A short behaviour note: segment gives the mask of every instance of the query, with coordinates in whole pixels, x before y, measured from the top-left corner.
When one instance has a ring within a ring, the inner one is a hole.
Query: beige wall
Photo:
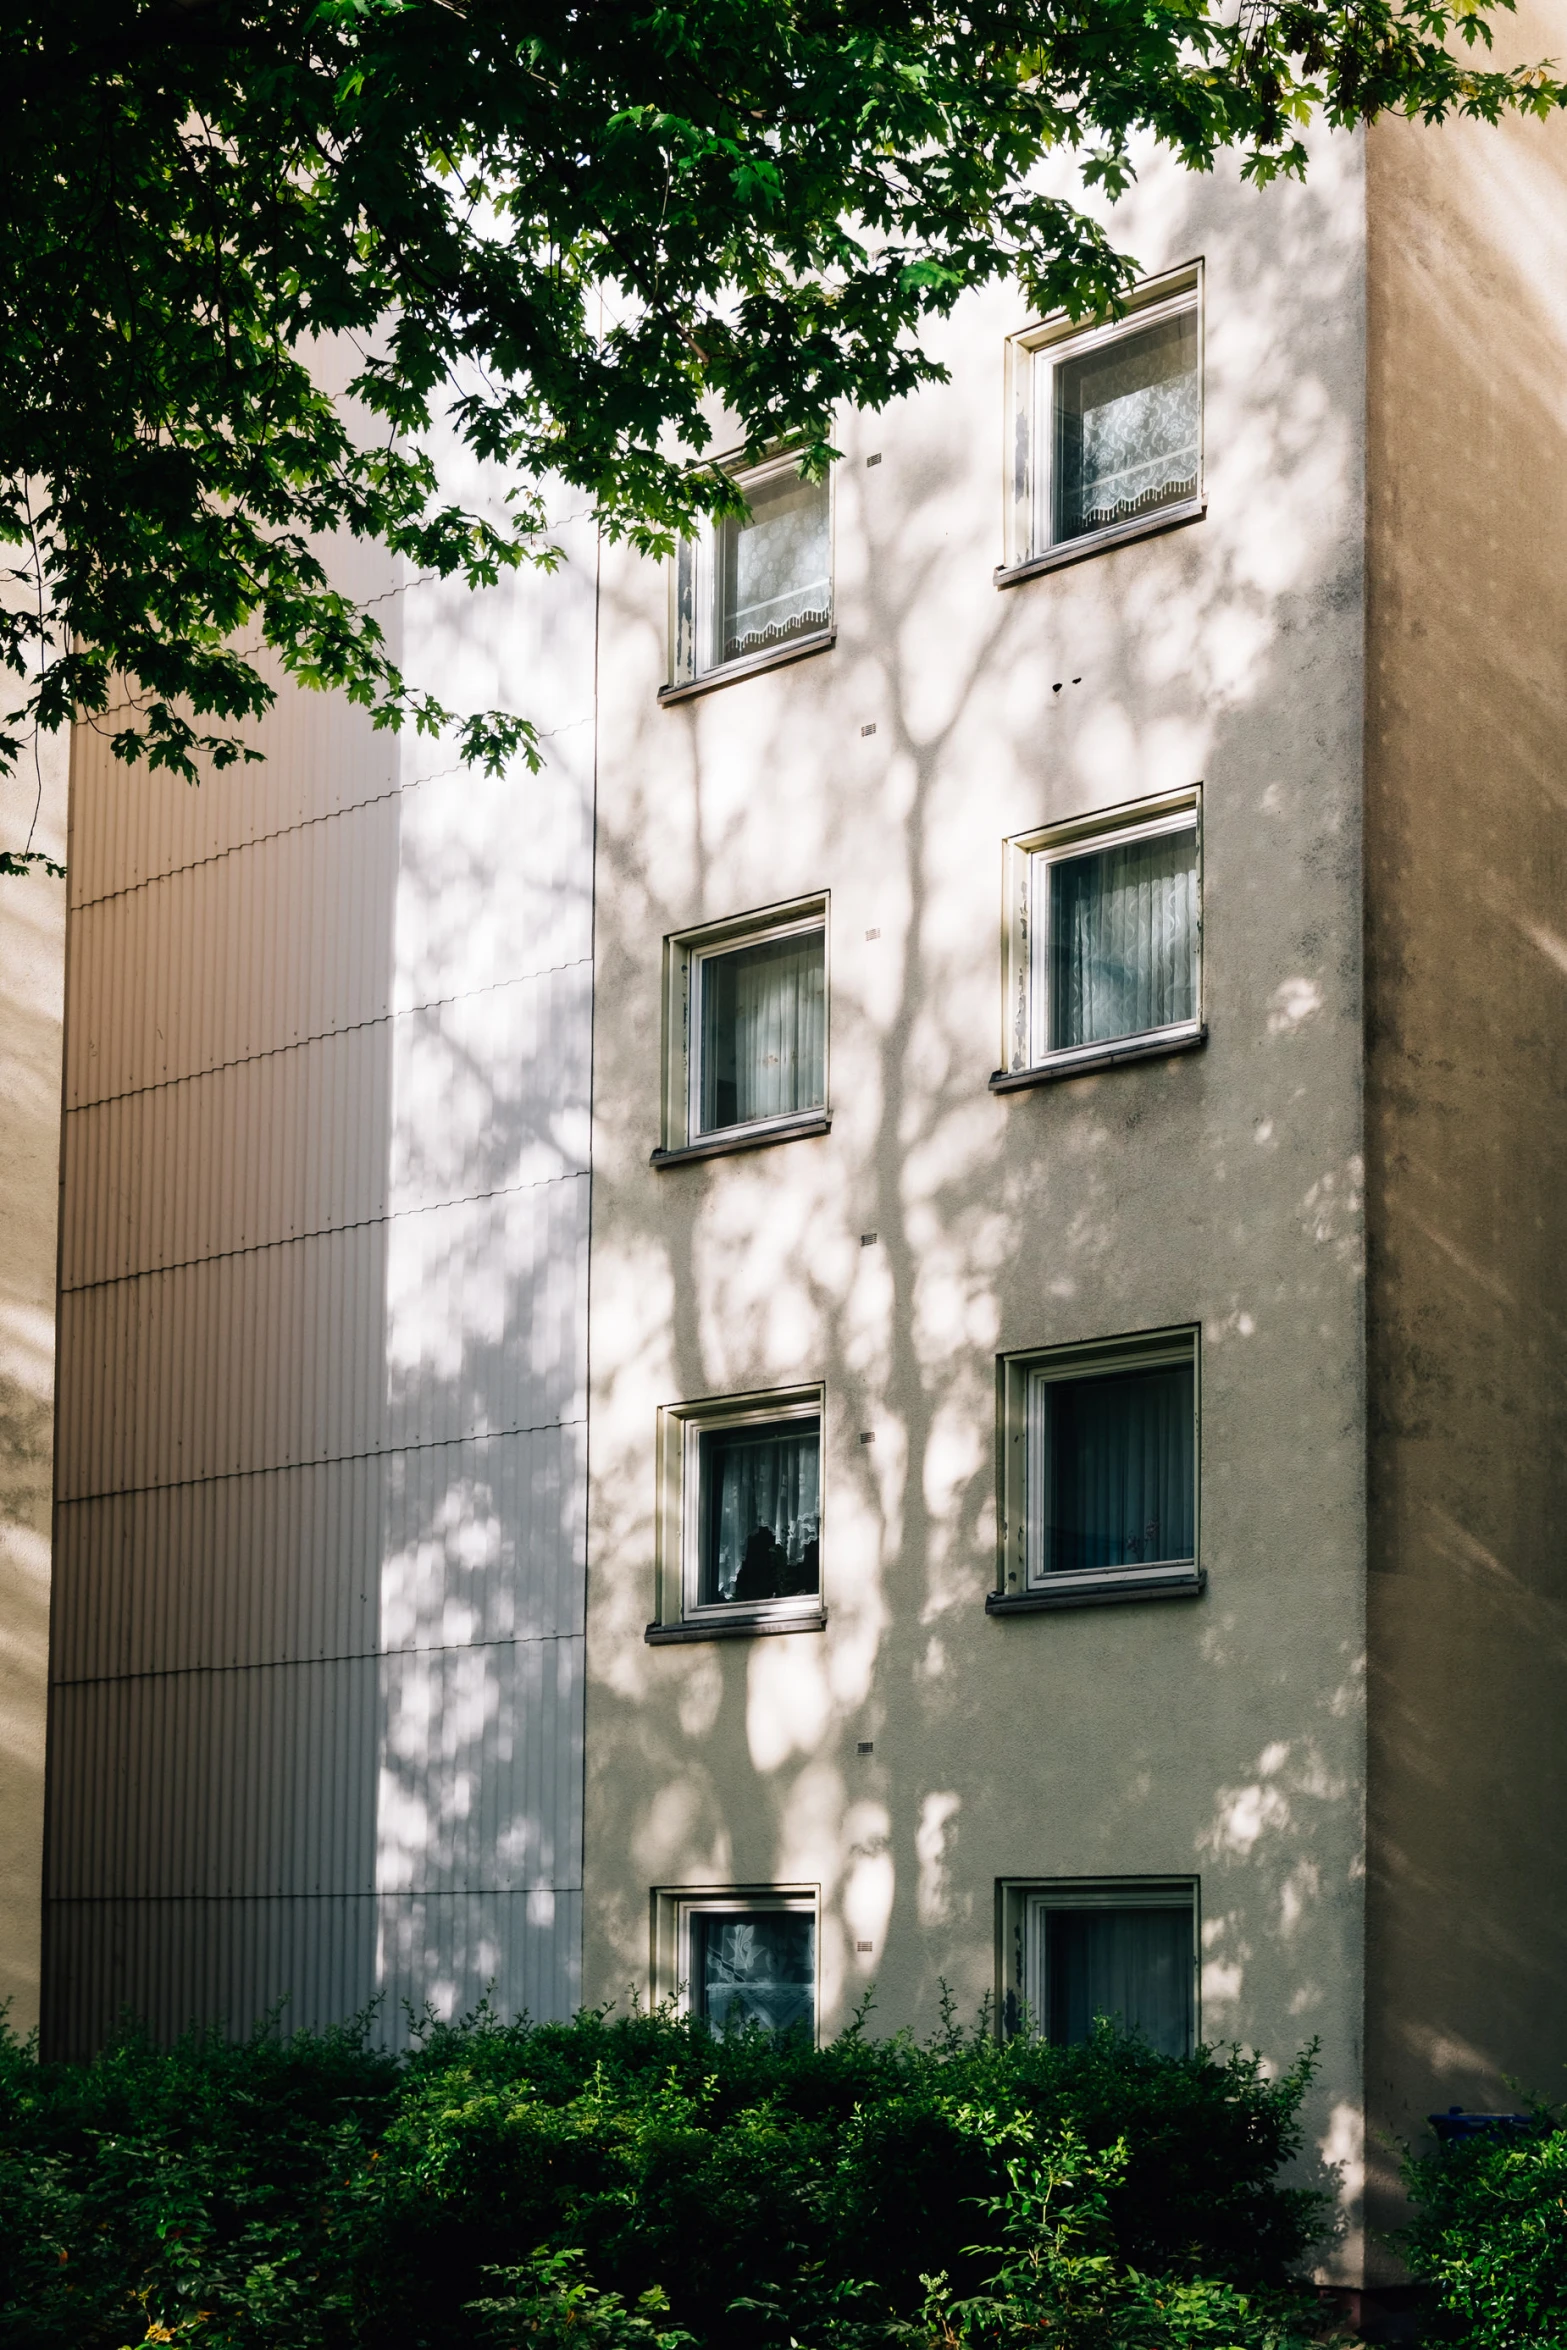
[[[62,1039],[65,962],[65,886],[35,866],[25,879],[0,879],[0,1362],[0,1996],[14,2028],[29,2032],[39,2018],[41,1885],[54,1433],[55,1337]],[[0,784],[0,846],[20,850],[32,829],[32,847],[65,861],[69,746],[64,738],[45,738],[17,776]]]
[[[1567,1315],[1567,443],[1567,122],[1378,130],[1370,140],[1369,657],[1367,740],[1368,1214],[1370,1252],[1371,1740],[1367,2070],[1377,2178],[1391,2190],[1398,2138],[1418,2137],[1429,2109],[1515,2104],[1508,2078],[1559,2099],[1567,2051],[1567,1402],[1562,1347]],[[1509,56],[1562,52],[1563,12],[1537,5],[1506,31]]]
[[[1208,519],[999,594],[1003,336],[1028,321],[1003,297],[969,305],[940,344],[954,381],[887,414],[846,421],[837,513],[838,642],[834,651],[663,711],[665,583],[626,559],[606,560],[601,667],[591,1391],[585,1991],[592,2000],[647,1992],[651,1886],[799,1881],[821,1886],[825,2027],[836,2028],[873,1981],[878,2028],[933,2023],[943,1977],[970,2014],[993,1984],[997,1878],[1192,1872],[1202,1881],[1204,2031],[1283,2059],[1320,2033],[1324,2068],[1309,2123],[1355,2225],[1360,2137],[1363,1561],[1359,994],[1363,337],[1360,147],[1325,150],[1309,189],[1256,194],[1151,169],[1122,225],[1149,272],[1206,258]],[[1203,1600],[992,1619],[996,1354],[1177,1323],[1201,1325]],[[1201,779],[1205,793],[1207,1050],[1002,1099],[986,1091],[1001,1027],[997,917],[1004,836]],[[820,1379],[826,1386],[826,1633],[651,1648],[655,1412],[673,1400]],[[831,1136],[658,1173],[660,943],[671,930],[823,889],[831,892]]]

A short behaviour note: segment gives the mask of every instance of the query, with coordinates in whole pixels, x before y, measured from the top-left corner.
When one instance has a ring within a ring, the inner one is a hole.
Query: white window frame
[[[664,1062],[659,1160],[678,1154],[712,1154],[746,1148],[798,1134],[825,1132],[831,1125],[830,1059],[831,991],[829,895],[824,894],[752,912],[670,936],[664,943]],[[703,964],[723,953],[817,931],[821,932],[823,960],[823,1103],[816,1107],[707,1131],[701,1130],[701,999]]]
[[[1048,2029],[1048,1916],[1062,1911],[1168,1909],[1188,1912],[1191,1922],[1191,2036],[1188,2054],[1201,2045],[1201,1882],[1198,1876],[1172,1876],[1071,1878],[1012,1878],[997,1883],[997,2009],[1000,2034],[1007,2038],[1022,2028],[1025,2018],[1042,2038]]]
[[[1161,1597],[1195,1596],[1205,1588],[1201,1538],[1201,1327],[1192,1325],[1000,1357],[998,1364],[998,1581],[986,1607],[993,1613]],[[1043,1498],[1047,1466],[1045,1391],[1053,1383],[1172,1365],[1190,1365],[1193,1377],[1193,1555],[1188,1559],[1073,1570],[1049,1570],[1042,1563]]]
[[[1003,1029],[998,1077],[1019,1077],[1035,1072],[1060,1073],[1184,1048],[1207,1037],[1203,988],[1203,847],[1202,788],[1199,782],[1178,791],[1029,831],[1005,842]],[[1120,844],[1187,831],[1195,833],[1197,920],[1194,1016],[1188,1020],[1068,1048],[1050,1048],[1049,976],[1050,972],[1050,866]]]
[[[820,1886],[743,1884],[732,1887],[654,1888],[652,1900],[650,1984],[654,2006],[671,2004],[681,2016],[694,2016],[691,1922],[698,1915],[728,1915],[738,1911],[809,1915],[813,1922],[813,2039],[819,2042],[821,2028],[822,1951]]]
[[[1087,329],[1059,314],[1008,338],[1006,366],[1007,455],[1004,558],[996,576],[1002,584],[1201,517],[1206,510],[1205,435],[1204,265],[1200,259],[1133,289],[1122,317]],[[1196,316],[1199,432],[1197,486],[1194,495],[1100,529],[1057,541],[1054,535],[1054,374],[1058,365],[1187,311]]]
[[[655,1619],[647,1628],[648,1641],[820,1629],[826,1621],[826,1432],[825,1385],[816,1383],[792,1388],[705,1399],[664,1407],[659,1411],[655,1567]],[[815,1418],[818,1425],[818,1584],[816,1592],[761,1600],[703,1602],[700,1596],[702,1513],[701,1447],[704,1435]]]
[[[677,698],[793,660],[831,645],[836,638],[836,469],[827,474],[829,620],[823,628],[727,662],[710,659],[713,636],[717,526],[709,522],[695,538],[680,541],[669,569],[668,679],[659,699]],[[745,464],[743,451],[733,451],[715,461],[717,469],[730,473],[744,495],[786,474],[800,474],[799,451],[782,451],[753,464]]]

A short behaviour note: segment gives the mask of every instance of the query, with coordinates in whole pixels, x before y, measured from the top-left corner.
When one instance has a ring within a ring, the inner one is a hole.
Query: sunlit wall
[[[38,2022],[55,1380],[55,1280],[58,1236],[60,1093],[64,983],[65,886],[36,866],[24,877],[0,878],[0,1309],[0,1997],[13,2029],[26,2033]],[[66,854],[68,743],[43,737],[0,789],[0,847],[41,851],[58,865]]]
[[[667,590],[654,569],[606,559],[602,644],[591,1384],[586,1990],[592,1999],[648,1996],[660,1889],[803,1886],[819,1900],[821,2024],[831,2030],[871,1991],[877,2028],[933,2026],[945,1983],[968,2018],[997,1990],[1001,1883],[1190,1877],[1200,1884],[1202,2034],[1258,2046],[1272,2065],[1321,2040],[1308,2163],[1327,2166],[1342,2220],[1326,2269],[1358,2275],[1361,2144],[1364,1583],[1360,816],[1363,665],[1364,210],[1361,144],[1324,142],[1307,185],[1258,193],[1151,165],[1116,226],[1149,273],[1205,265],[1206,518],[1002,589],[1004,340],[1030,321],[1006,294],[967,303],[937,343],[953,380],[882,415],[844,418],[836,493],[836,643],[811,657],[663,708]],[[1202,1597],[996,1617],[997,1356],[1192,1325],[1200,1331]],[[1007,1096],[987,1089],[1001,1049],[1003,841],[1037,826],[1202,784],[1206,1046]],[[825,1630],[652,1644],[659,1407],[821,1383]],[[830,1133],[740,1155],[657,1167],[664,939],[813,892],[829,894]]]

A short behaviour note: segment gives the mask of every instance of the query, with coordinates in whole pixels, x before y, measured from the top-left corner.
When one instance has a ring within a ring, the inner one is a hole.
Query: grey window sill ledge
[[[657,1169],[714,1157],[759,1149],[795,1140],[825,1135],[831,1131],[832,1115],[827,1110],[760,1127],[729,1130],[703,1138],[698,1142],[670,1149],[659,1148],[652,1152],[649,1163]]]
[[[643,1639],[650,1645],[678,1644],[824,1630],[827,1618],[825,1607],[819,1606],[809,1611],[791,1615],[758,1614],[754,1616],[707,1622],[697,1619],[670,1624],[653,1623],[646,1626]]]
[[[1180,1054],[1204,1047],[1209,1034],[1205,1022],[1189,1031],[1120,1041],[1102,1049],[1043,1063],[1020,1071],[994,1071],[988,1082],[992,1093],[1009,1093],[1098,1072],[1128,1062]]]
[[[785,666],[831,648],[835,644],[837,631],[836,626],[745,659],[723,665],[697,678],[661,687],[657,697],[660,706],[668,706],[689,700],[747,678]]]
[[[1066,542],[1020,564],[996,567],[992,580],[997,589],[1005,589],[1058,570],[1123,545],[1155,536],[1205,519],[1206,499],[1137,517],[1115,527]]]
[[[1167,1598],[1195,1598],[1206,1586],[1206,1571],[1185,1564],[1167,1568],[1104,1570],[1055,1578],[1050,1588],[1036,1588],[1017,1595],[993,1592],[986,1595],[986,1613],[1001,1616]]]

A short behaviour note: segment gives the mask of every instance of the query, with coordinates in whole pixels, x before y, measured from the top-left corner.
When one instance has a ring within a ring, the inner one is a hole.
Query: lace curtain
[[[824,1103],[825,1020],[824,937],[817,929],[702,958],[700,969],[701,1013],[700,1111],[702,1133],[816,1107]]]
[[[1057,1050],[1109,1040],[1196,1018],[1196,833],[1184,830],[1049,863],[1049,1049]]]
[[[1096,2016],[1111,2017],[1125,2032],[1141,2034],[1159,2054],[1182,2056],[1190,2051],[1192,2024],[1192,1922],[1189,1912],[1179,1909],[1054,1911],[1047,1916],[1046,2029],[1051,2042],[1074,2044],[1088,2039]]]
[[[1049,1574],[1191,1559],[1194,1554],[1194,1390],[1191,1364],[1176,1365],[1072,1380],[1039,1380],[1036,1393],[1044,1415],[1045,1472],[1038,1568]]]
[[[796,2029],[814,2028],[814,1919],[803,1914],[757,1912],[749,1915],[697,1915],[692,1918],[693,2004],[715,2029],[740,2028],[752,2023],[775,2035]]]
[[[830,513],[828,482],[808,483],[795,474],[784,474],[747,487],[750,520],[728,520],[719,527],[715,560],[714,660],[733,661],[828,627],[831,619]]]
[[[1063,541],[1197,494],[1200,430],[1196,313],[1191,309],[1137,333],[1126,334],[1054,368],[1056,538]]]
[[[702,1438],[704,1532],[700,1597],[704,1605],[814,1594],[819,1588],[819,1421],[801,1419],[761,1428],[716,1431]]]

